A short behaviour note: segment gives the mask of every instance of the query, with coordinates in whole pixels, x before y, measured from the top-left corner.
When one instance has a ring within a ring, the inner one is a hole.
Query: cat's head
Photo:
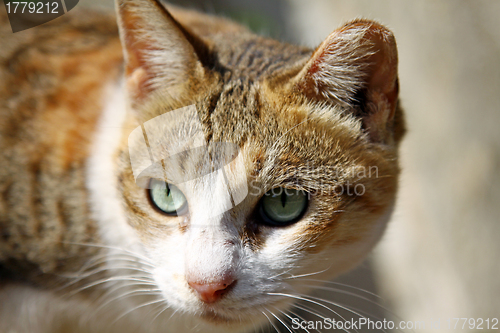
[[[129,224],[140,240],[147,256],[153,264],[152,273],[167,303],[182,313],[191,313],[215,324],[234,325],[261,322],[268,310],[283,309],[307,290],[304,278],[327,279],[349,270],[364,258],[381,236],[394,202],[398,178],[397,147],[405,129],[398,103],[397,52],[393,34],[378,23],[362,20],[353,21],[336,30],[315,50],[280,43],[256,36],[233,23],[172,8],[173,16],[154,0],[136,1],[118,1],[118,17],[125,58],[125,73],[130,113],[129,126],[135,128],[122,150],[119,168],[119,181]]]

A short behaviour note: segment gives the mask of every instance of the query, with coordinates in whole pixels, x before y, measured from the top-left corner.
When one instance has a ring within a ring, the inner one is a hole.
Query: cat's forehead
[[[259,128],[262,127],[262,123],[261,113],[262,105],[260,105],[258,84],[244,78],[239,78],[230,81],[222,85],[219,90],[204,98],[196,103],[204,129],[207,134],[207,139],[211,141],[228,141],[236,144],[241,147],[245,144],[250,137],[254,137]]]
[[[193,139],[196,133],[197,141],[203,141],[208,146],[222,142],[236,145],[239,149],[246,147],[262,157],[268,155],[279,155],[281,160],[299,163],[309,160],[317,160],[323,164],[334,158],[337,151],[346,149],[360,139],[362,133],[359,122],[341,111],[329,106],[317,105],[285,105],[271,101],[262,88],[262,84],[245,78],[237,78],[211,88],[187,102],[188,106],[174,108],[168,100],[161,100],[156,103],[158,105],[145,123],[158,123],[154,134],[173,147]],[[168,116],[168,126],[163,125],[158,119]]]
[[[361,125],[352,118],[331,107],[314,105],[278,105],[270,103],[257,85],[231,87],[220,95],[219,103],[211,113],[210,122],[204,125],[213,142],[231,142],[246,151],[246,165],[253,169],[253,174],[259,176],[267,186],[288,186],[301,188],[321,186],[312,182],[329,179],[336,181],[337,170],[345,170],[358,167],[363,156],[363,145]],[[232,95],[237,88],[237,96]]]
[[[298,46],[280,42],[267,38],[250,34],[242,34],[244,35],[233,36],[223,35],[214,37],[212,41],[213,45],[215,62],[219,68],[217,70],[224,72],[224,80],[227,81],[228,73],[231,80],[235,79],[234,82],[241,80],[259,80],[266,76],[271,76],[284,69],[299,64],[305,64],[313,52],[310,48]]]
[[[273,186],[292,184],[296,182],[315,174],[317,179],[330,177],[329,173],[317,171],[324,165],[332,169],[355,167],[357,156],[362,155],[360,149],[353,149],[360,140],[362,133],[359,122],[332,106],[308,104],[286,104],[269,95],[264,86],[263,80],[254,80],[249,76],[232,74],[221,74],[217,79],[207,83],[203,88],[181,103],[188,106],[176,107],[177,103],[162,95],[153,104],[147,124],[153,123],[149,144],[160,147],[158,157],[162,158],[184,152],[179,156],[182,167],[198,171],[204,169],[207,173],[220,163],[224,164],[229,156],[238,155],[241,150],[245,150],[244,162],[248,173],[260,174],[263,182]],[[208,147],[209,160],[204,150],[197,151],[198,147]]]

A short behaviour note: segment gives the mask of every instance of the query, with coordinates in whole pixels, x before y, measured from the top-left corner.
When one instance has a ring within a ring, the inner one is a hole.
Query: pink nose
[[[234,278],[227,278],[223,280],[213,283],[202,283],[192,282],[188,281],[188,283],[195,291],[200,299],[201,300],[206,303],[213,303],[220,299],[230,286],[232,286],[235,282]]]

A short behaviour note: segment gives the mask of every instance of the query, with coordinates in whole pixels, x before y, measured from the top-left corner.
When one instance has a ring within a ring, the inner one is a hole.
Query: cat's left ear
[[[377,140],[388,123],[394,118],[398,101],[397,51],[395,39],[391,31],[376,22],[365,20],[355,20],[334,31],[314,52],[312,56],[300,73],[292,80],[293,92],[303,94],[308,100],[339,104],[347,109],[356,110],[356,116],[360,116],[372,139]]]
[[[134,102],[140,102],[152,92],[159,88],[167,88],[170,95],[175,95],[184,90],[186,85],[196,80],[201,80],[205,72],[205,68],[200,59],[208,53],[204,44],[178,23],[158,0],[115,0],[119,28],[125,60],[125,73],[128,91]]]

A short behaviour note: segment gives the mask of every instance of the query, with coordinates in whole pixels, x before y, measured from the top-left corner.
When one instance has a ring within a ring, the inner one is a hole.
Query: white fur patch
[[[87,165],[87,186],[89,193],[92,213],[92,217],[98,222],[99,230],[102,241],[108,246],[114,246],[141,253],[140,243],[135,233],[128,224],[121,204],[119,199],[120,195],[118,191],[116,157],[120,142],[122,138],[122,128],[126,114],[126,96],[122,82],[119,86],[115,84],[107,88],[105,95],[107,100],[99,122],[92,147],[92,152]]]

